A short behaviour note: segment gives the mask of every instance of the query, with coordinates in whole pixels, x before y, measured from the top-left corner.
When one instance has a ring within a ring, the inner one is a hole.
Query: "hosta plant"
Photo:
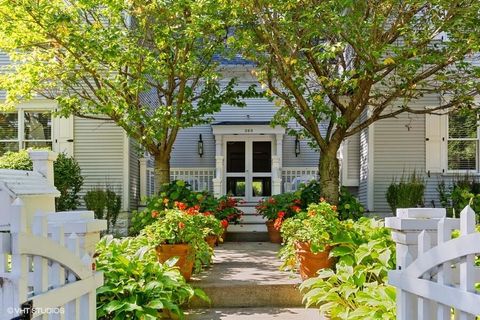
[[[181,307],[195,296],[208,301],[208,297],[199,289],[195,289],[188,285],[177,269],[173,268],[174,260],[162,264],[158,263],[154,249],[146,237],[142,236],[134,238],[115,239],[111,236],[105,236],[97,245],[96,268],[104,272],[105,282],[97,291],[97,313],[98,319],[108,320],[113,319],[157,319],[174,315],[181,319],[185,318]]]
[[[316,306],[331,319],[351,319],[355,320],[366,319],[395,319],[395,288],[387,284],[388,271],[395,268],[395,247],[389,232],[380,222],[371,219],[363,218],[357,222],[345,221],[346,235],[343,240],[331,252],[331,256],[337,257],[338,261],[334,270],[326,269],[318,271],[318,277],[309,279],[302,283],[301,289],[304,294],[304,303],[309,307]]]

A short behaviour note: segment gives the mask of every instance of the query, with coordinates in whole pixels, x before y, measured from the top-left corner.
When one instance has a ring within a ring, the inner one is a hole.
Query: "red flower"
[[[181,229],[185,228],[185,224],[183,222],[179,222],[178,225],[179,229]]]
[[[194,215],[198,214],[198,212],[194,207],[189,207],[191,208],[188,208],[186,212],[188,212],[186,213],[190,215]]]
[[[207,211],[203,213],[204,216],[208,216],[212,215],[212,213],[208,211]]]
[[[174,204],[177,208],[181,210],[185,210],[187,208],[186,204],[181,202],[175,201]]]
[[[157,218],[159,214],[160,213],[156,210],[152,210],[151,214],[152,218]]]
[[[277,218],[283,219],[285,215],[285,212],[284,211],[280,211],[281,212],[278,212],[277,216],[279,217]]]
[[[301,204],[301,200],[299,199],[295,199],[294,202],[295,204],[300,205]]]
[[[229,223],[226,219],[222,220],[221,219],[221,224],[224,229],[226,229],[228,227]]]
[[[274,202],[276,202],[274,198],[269,198],[268,201],[269,203],[274,204],[276,203]]]
[[[199,206],[198,204],[193,207],[196,211],[198,211],[200,210],[200,204]]]
[[[298,206],[292,206],[291,209],[295,212],[297,213],[301,211],[301,208]]]
[[[337,211],[337,206],[336,205],[332,205],[331,207],[333,211]]]

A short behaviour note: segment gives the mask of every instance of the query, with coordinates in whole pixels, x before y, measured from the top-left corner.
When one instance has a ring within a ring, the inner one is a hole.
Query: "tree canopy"
[[[320,179],[324,195],[335,203],[338,199],[338,164],[336,153],[344,139],[357,133],[376,121],[393,117],[405,112],[420,113],[448,111],[453,108],[474,106],[474,96],[478,94],[480,73],[478,54],[480,46],[480,4],[477,0],[463,1],[437,0],[433,1],[415,0],[321,0],[246,0],[233,9],[237,27],[236,36],[229,39],[245,56],[257,63],[256,73],[260,81],[268,88],[267,92],[279,108],[274,121],[286,125],[289,119],[294,118],[302,127],[302,132],[321,153],[319,164]],[[427,95],[437,95],[443,97],[442,103],[431,109],[414,109],[411,103]]]
[[[254,94],[254,90],[236,91],[234,80],[222,85],[216,55],[227,55],[225,43],[227,32],[228,15],[222,0],[161,0],[157,1],[139,0],[120,0],[102,1],[96,0],[48,1],[26,0],[0,0],[0,50],[7,52],[13,61],[0,78],[0,87],[9,91],[5,106],[10,107],[20,101],[39,96],[56,100],[60,115],[67,116],[73,114],[79,116],[112,119],[157,158],[156,169],[158,183],[168,181],[170,152],[180,129],[208,122],[212,113],[220,110],[222,104],[242,106],[241,98]]]

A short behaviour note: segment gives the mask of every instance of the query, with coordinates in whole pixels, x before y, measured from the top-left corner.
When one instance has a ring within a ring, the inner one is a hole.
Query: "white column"
[[[406,209],[397,209],[397,217],[389,217],[385,219],[385,226],[391,230],[392,238],[396,244],[396,252],[397,270],[404,270],[418,257],[419,243],[419,236],[421,232],[428,235],[425,237],[431,241],[430,245],[423,243],[421,247],[431,247],[436,246],[437,240],[437,231],[440,220],[446,216],[446,210],[443,208],[410,208]],[[418,299],[413,294],[397,289],[397,319],[418,319]]]
[[[144,206],[144,199],[146,198],[147,194],[147,182],[148,184],[147,175],[147,159],[145,158],[140,158],[139,161],[140,189],[140,204]]]
[[[281,181],[282,183],[281,176],[280,161],[279,156],[272,156],[272,195],[280,194],[281,192]]]
[[[223,175],[224,167],[223,144],[223,135],[215,135],[216,150],[215,148],[216,154],[215,158],[216,160],[216,166],[215,177],[213,180],[214,190],[214,194],[217,198],[218,197],[222,195]]]
[[[283,134],[276,134],[276,155],[277,155],[279,159],[279,163],[280,169],[283,165]]]
[[[45,177],[53,186],[54,183],[54,174],[53,163],[57,158],[57,153],[51,151],[45,150],[28,150],[29,156],[33,163],[33,171],[39,173]]]

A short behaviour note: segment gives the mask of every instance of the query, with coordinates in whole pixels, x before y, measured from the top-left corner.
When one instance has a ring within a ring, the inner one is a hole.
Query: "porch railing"
[[[282,167],[282,173],[283,191],[286,192],[296,191],[300,185],[300,184],[305,183],[311,180],[318,178],[318,167]]]

